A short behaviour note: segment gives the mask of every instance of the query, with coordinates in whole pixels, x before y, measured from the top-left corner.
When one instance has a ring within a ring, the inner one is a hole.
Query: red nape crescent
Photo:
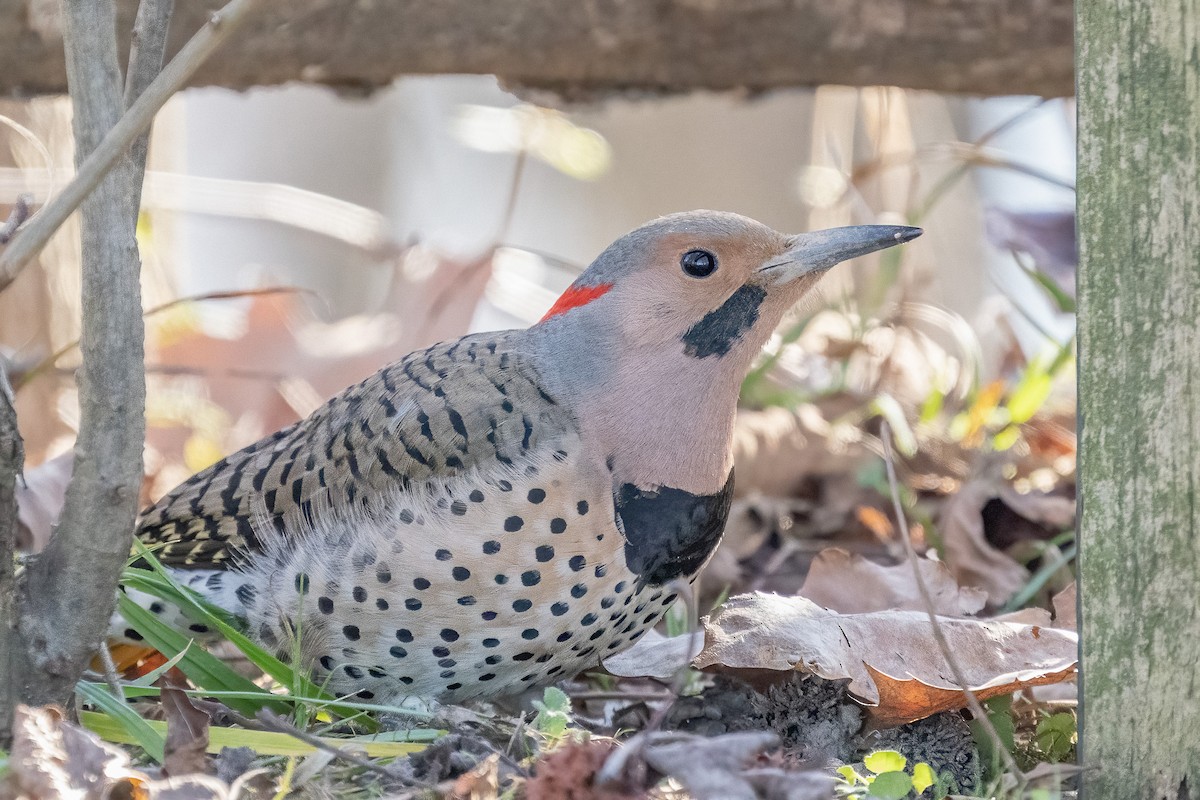
[[[608,283],[589,286],[569,286],[539,322],[544,322],[569,310],[583,306],[599,298],[612,289],[613,284]]]

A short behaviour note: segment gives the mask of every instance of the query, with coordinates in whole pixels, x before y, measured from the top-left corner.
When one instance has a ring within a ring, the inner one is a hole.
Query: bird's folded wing
[[[536,370],[512,347],[517,333],[476,335],[413,353],[331,399],[307,418],[224,459],[190,478],[143,513],[139,523],[138,538],[155,549],[162,563],[178,567],[217,568],[230,565],[239,554],[255,552],[267,525],[287,534],[320,520],[340,520],[359,510],[375,512],[402,491],[423,488],[424,483],[453,477],[475,469],[503,469],[574,429],[573,417],[542,390]]]

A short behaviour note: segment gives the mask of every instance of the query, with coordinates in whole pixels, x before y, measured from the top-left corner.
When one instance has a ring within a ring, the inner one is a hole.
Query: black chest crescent
[[[614,496],[617,522],[626,537],[625,554],[627,566],[648,584],[661,585],[676,578],[690,576],[701,568],[719,543],[728,517],[733,495],[734,478],[732,469],[723,488],[717,494],[699,495],[666,486],[651,490],[628,484],[621,485]]]

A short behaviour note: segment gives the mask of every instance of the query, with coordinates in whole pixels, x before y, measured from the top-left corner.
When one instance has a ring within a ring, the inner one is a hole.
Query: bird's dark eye
[[[697,249],[686,252],[681,259],[681,265],[684,272],[692,277],[703,278],[708,276],[717,270],[717,260],[713,254],[704,250]]]

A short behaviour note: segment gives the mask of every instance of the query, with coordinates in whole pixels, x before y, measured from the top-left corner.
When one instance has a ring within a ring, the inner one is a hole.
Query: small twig
[[[33,195],[28,193],[21,193],[17,198],[7,220],[0,227],[0,244],[7,244],[21,225],[29,218],[31,206],[33,202]]]
[[[400,780],[401,776],[392,770],[350,750],[336,747],[319,737],[301,730],[267,708],[262,708],[256,715],[257,720],[267,729],[288,735],[340,759],[375,773],[383,775],[393,780]]]
[[[103,668],[103,677],[111,693],[118,699],[125,703],[124,691],[111,651],[106,643],[101,643],[96,652]]]
[[[0,291],[4,290],[45,245],[58,229],[117,163],[141,134],[148,129],[156,114],[171,96],[181,89],[208,57],[229,38],[263,0],[232,0],[212,17],[163,69],[82,163],[74,179],[39,212],[0,255]]]
[[[930,622],[935,641],[962,692],[973,715],[984,729],[1004,763],[1006,768],[1018,781],[1018,786],[1025,786],[1026,780],[1025,775],[1003,742],[979,700],[971,689],[959,664],[953,655],[938,621],[934,601],[922,574],[917,555],[911,541],[906,517],[901,500],[891,441],[892,433],[889,425],[885,419],[881,424],[880,438],[883,446],[886,471],[900,538],[903,542],[907,558],[912,568],[916,584]]]

